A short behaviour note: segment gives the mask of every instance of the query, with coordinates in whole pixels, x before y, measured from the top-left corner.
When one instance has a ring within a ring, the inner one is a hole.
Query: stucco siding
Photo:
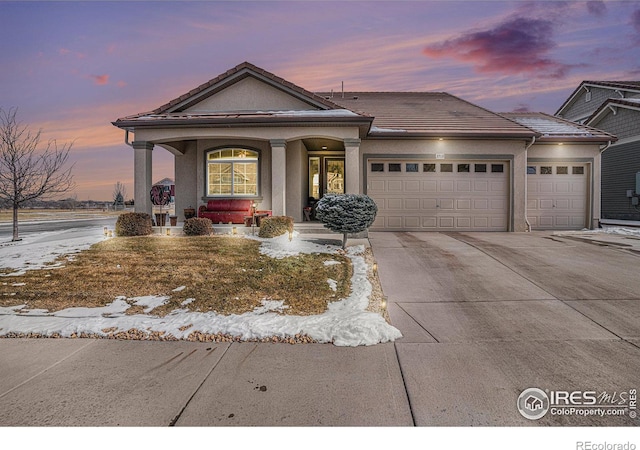
[[[640,220],[640,211],[631,205],[631,201],[627,196],[627,190],[636,190],[636,173],[640,171],[640,140],[634,142],[612,146],[602,154],[602,217],[606,219],[627,220]]]
[[[249,77],[244,79],[209,97],[203,100],[197,104],[187,109],[186,112],[197,113],[228,111],[245,111],[250,110],[254,111],[291,110],[310,110],[317,109],[304,102],[301,101],[282,91],[253,78]]]

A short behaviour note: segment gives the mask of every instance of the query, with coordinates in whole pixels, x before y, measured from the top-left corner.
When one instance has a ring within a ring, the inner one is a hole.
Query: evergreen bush
[[[152,234],[152,220],[150,215],[145,213],[124,213],[119,216],[116,222],[115,232],[117,236],[143,236]]]
[[[209,235],[213,233],[213,229],[211,220],[207,218],[199,218],[196,217],[185,220],[184,224],[183,229],[184,234],[188,236],[204,236]]]
[[[374,201],[368,195],[354,194],[341,194],[337,195],[326,195],[316,204],[316,218],[321,221],[326,228],[343,234],[343,249],[346,248],[347,236],[350,233],[358,233],[366,230],[375,220],[378,209]]]
[[[294,226],[294,221],[292,217],[288,216],[274,216],[272,217],[266,217],[261,219],[260,224],[259,237],[268,238],[276,237],[288,232],[293,232]]]

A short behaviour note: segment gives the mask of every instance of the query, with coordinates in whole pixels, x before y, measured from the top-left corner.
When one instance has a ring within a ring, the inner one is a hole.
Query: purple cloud
[[[605,15],[607,11],[607,7],[604,1],[599,0],[597,1],[588,1],[587,4],[587,9],[589,13],[597,17],[602,17]]]
[[[512,75],[525,73],[536,74],[545,78],[563,78],[572,66],[552,59],[546,56],[556,45],[552,38],[554,30],[552,22],[548,20],[525,18],[520,17],[508,20],[489,30],[470,33],[426,47],[422,52],[427,56],[433,58],[450,57],[465,62],[471,62],[479,73],[499,73]]]

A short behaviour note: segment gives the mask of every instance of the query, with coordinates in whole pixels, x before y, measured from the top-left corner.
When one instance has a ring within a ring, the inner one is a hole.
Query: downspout
[[[600,157],[604,151],[611,147],[612,143],[611,139],[604,147],[599,150],[599,151]],[[598,225],[601,229],[600,221],[602,217],[602,211],[600,211],[600,217],[596,220],[598,220]],[[595,218],[592,217],[591,227],[594,227],[593,223]],[[602,162],[600,160],[600,172],[602,167]],[[602,181],[600,178],[600,186],[602,186]],[[592,201],[592,212],[593,210],[593,199]],[[590,215],[593,216],[593,213]],[[602,196],[602,192],[600,195]]]
[[[124,140],[127,145],[131,147],[133,147],[133,144],[129,142],[129,130],[125,130],[125,138]]]
[[[603,147],[600,151],[600,155],[601,154],[605,151],[612,145],[612,141],[608,141],[604,148]]]
[[[524,189],[525,205],[525,221],[527,228],[527,232],[531,232],[531,225],[528,219],[527,213],[528,195],[528,182],[526,178],[528,176],[527,172],[528,162],[528,151],[531,146],[536,142],[536,138],[534,135],[531,142],[525,147],[524,155],[525,157],[525,184]]]

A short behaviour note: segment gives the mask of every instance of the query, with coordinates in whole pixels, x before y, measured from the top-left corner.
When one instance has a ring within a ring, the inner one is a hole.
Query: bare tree
[[[120,208],[124,209],[125,205],[126,189],[125,185],[119,181],[114,185],[113,197],[114,201],[114,210]]]
[[[74,187],[72,172],[73,166],[66,167],[72,144],[65,144],[59,148],[55,140],[49,141],[45,148],[40,148],[41,129],[34,133],[28,127],[17,122],[17,108],[12,108],[7,111],[0,108],[0,199],[13,207],[13,241],[19,240],[18,227],[18,210],[24,203],[36,199],[44,199],[67,192]]]

